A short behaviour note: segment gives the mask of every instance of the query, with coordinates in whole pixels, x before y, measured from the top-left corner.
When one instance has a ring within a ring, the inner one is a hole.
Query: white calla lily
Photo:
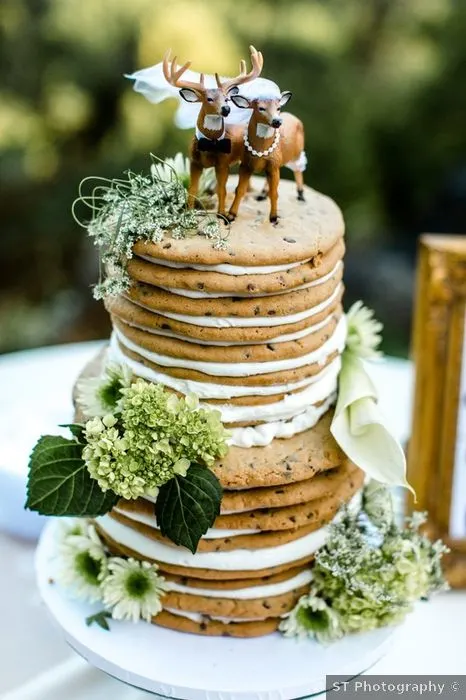
[[[340,373],[338,398],[331,427],[331,431],[336,441],[349,458],[354,463],[373,479],[388,485],[398,485],[412,490],[406,479],[406,459],[402,446],[388,428],[377,404],[377,392],[366,370],[362,359],[348,348],[342,355],[342,368]]]

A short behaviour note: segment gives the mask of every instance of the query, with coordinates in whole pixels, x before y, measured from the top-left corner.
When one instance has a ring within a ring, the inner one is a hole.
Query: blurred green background
[[[97,277],[97,253],[69,213],[80,179],[90,174],[114,177],[126,169],[147,170],[149,150],[162,156],[186,149],[192,132],[177,131],[172,124],[174,102],[155,106],[133,91],[123,74],[158,62],[171,45],[181,59],[192,59],[196,68],[233,74],[251,42],[265,53],[264,74],[295,94],[290,109],[305,122],[308,158],[307,183],[335,198],[344,211],[348,230],[347,301],[362,297],[386,324],[385,349],[395,354],[406,354],[409,337],[416,238],[420,232],[466,232],[466,1],[457,0],[197,0],[3,0],[0,9],[1,82],[0,87],[0,351],[105,336],[110,328],[102,305],[92,300],[90,287]]]

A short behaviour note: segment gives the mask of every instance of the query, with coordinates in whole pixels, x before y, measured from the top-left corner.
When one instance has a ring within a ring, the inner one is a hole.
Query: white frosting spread
[[[241,406],[228,404],[220,405],[200,404],[205,408],[210,409],[214,408],[220,412],[222,422],[227,423],[285,420],[289,419],[306,410],[312,405],[323,401],[336,392],[340,363],[332,363],[331,369],[319,381],[312,384],[300,392],[286,395],[282,400],[275,403],[257,405]]]
[[[147,558],[173,565],[195,568],[203,568],[221,571],[255,571],[290,563],[312,554],[325,543],[328,528],[324,527],[295,540],[281,545],[257,550],[241,549],[231,551],[209,552],[199,552],[193,554],[185,548],[168,545],[148,538],[128,527],[112,519],[107,514],[96,519],[96,521],[102,529],[112,540],[134,551],[142,558]]]
[[[297,286],[292,289],[260,294],[223,292],[210,292],[175,288],[158,285],[159,288],[177,295],[183,296],[196,299],[203,298],[243,297],[246,298],[257,298],[283,295],[292,292],[320,285],[332,278],[342,264],[339,260],[332,271],[321,277],[310,282]]]
[[[189,324],[207,327],[221,328],[240,327],[267,327],[285,325],[298,322],[317,314],[329,307],[338,297],[341,291],[342,285],[340,282],[329,297],[325,300],[309,309],[291,315],[277,316],[227,317],[196,316],[155,310],[139,302],[132,300],[135,303],[146,310],[154,312],[161,316]]]
[[[289,438],[296,434],[312,428],[333,404],[336,398],[336,394],[333,394],[319,406],[311,406],[304,412],[288,421],[281,421],[269,422],[256,426],[235,428],[231,430],[231,436],[228,441],[228,445],[245,448],[269,445],[274,438]]]
[[[121,333],[115,326],[114,331],[119,341],[129,349],[153,363],[166,367],[175,367],[194,370],[213,376],[244,377],[272,373],[287,370],[291,370],[315,363],[324,363],[330,354],[337,352],[343,352],[346,340],[346,318],[342,315],[333,334],[322,346],[304,355],[292,358],[263,362],[245,362],[229,363],[200,361],[164,355],[150,351],[136,344]]]
[[[332,371],[332,366],[340,362],[339,358],[335,358],[328,366],[323,368],[319,373],[297,382],[291,382],[284,384],[257,387],[253,386],[228,385],[177,378],[158,371],[136,361],[124,354],[118,345],[116,335],[112,335],[108,352],[108,360],[128,366],[134,374],[152,382],[160,383],[184,394],[194,393],[201,399],[227,399],[231,398],[257,395],[270,396],[277,394],[287,393],[310,385],[320,380],[327,372]]]
[[[154,335],[163,336],[177,339],[195,344],[224,347],[238,346],[262,345],[266,344],[286,342],[300,339],[316,332],[327,325],[333,319],[333,315],[331,314],[322,321],[294,333],[284,334],[270,339],[235,342],[203,340],[180,334],[168,330],[157,328],[150,328],[146,326],[125,321],[127,325],[143,330]]]
[[[261,266],[240,266],[228,264],[207,265],[177,262],[160,259],[145,255],[140,255],[140,257],[152,263],[163,266],[178,269],[191,269],[200,271],[217,272],[229,275],[236,276],[263,274],[268,274],[285,271],[297,267],[309,261],[310,257],[300,262],[269,266],[265,265]]]
[[[257,534],[262,531],[258,529],[230,529],[210,528],[202,537],[202,539],[220,539],[243,535],[248,535]],[[131,521],[138,522],[158,530],[157,521],[155,515],[149,516],[142,513],[130,512],[116,508],[112,510],[124,516]],[[152,502],[155,502],[155,498]]]
[[[212,598],[220,598],[244,600],[251,600],[281,595],[289,592],[308,584],[312,579],[312,574],[310,569],[301,572],[291,578],[275,583],[267,584],[239,589],[224,589],[194,588],[176,583],[171,581],[167,582],[169,590],[190,595],[197,595]]]
[[[268,618],[228,618],[219,616],[215,616],[192,612],[193,611],[181,611],[181,610],[168,607],[164,607],[164,610],[180,617],[184,617],[198,623],[204,622],[208,620],[218,621],[227,624],[238,622],[256,622],[264,620]]]

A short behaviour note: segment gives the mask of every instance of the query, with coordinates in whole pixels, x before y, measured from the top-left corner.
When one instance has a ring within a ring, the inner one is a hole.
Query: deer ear
[[[231,98],[239,93],[239,87],[237,86],[233,86],[227,91],[227,95],[230,99]]]
[[[247,98],[242,95],[238,94],[231,94],[231,99],[236,106],[240,108],[244,108],[246,109],[251,107],[250,102]]]
[[[182,88],[179,92],[180,95],[186,102],[191,103],[195,103],[200,101],[200,98],[196,91],[192,89],[188,88]]]
[[[288,103],[292,96],[292,93],[289,91],[285,91],[281,93],[279,105],[281,106],[279,107],[283,107]]]

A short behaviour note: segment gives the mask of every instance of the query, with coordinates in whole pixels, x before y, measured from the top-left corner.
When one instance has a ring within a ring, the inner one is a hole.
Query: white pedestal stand
[[[277,633],[256,639],[240,639],[196,636],[169,630],[141,622],[137,624],[110,621],[110,633],[96,626],[86,627],[85,618],[100,608],[69,599],[61,588],[53,582],[58,522],[52,520],[45,529],[39,544],[36,561],[38,582],[42,598],[55,619],[62,628],[69,644],[91,664],[123,682],[161,696],[183,700],[292,700],[324,692],[327,674],[337,674],[351,678],[368,669],[385,654],[393,640],[394,630],[387,628],[364,634],[351,636],[326,646],[307,640],[286,639]]]

